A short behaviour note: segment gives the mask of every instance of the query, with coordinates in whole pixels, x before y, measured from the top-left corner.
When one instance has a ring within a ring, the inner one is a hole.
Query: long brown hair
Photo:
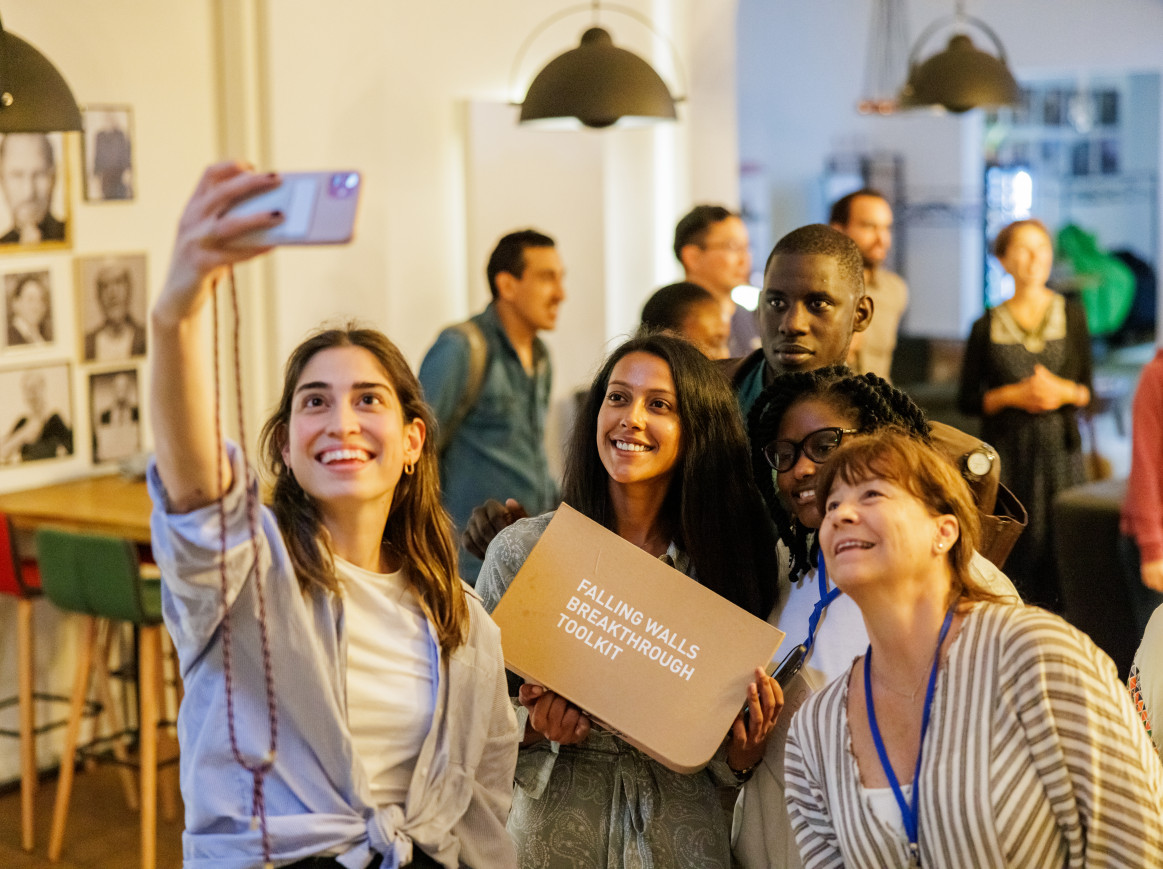
[[[373,355],[395,389],[405,421],[423,420],[427,433],[413,474],[400,476],[383,530],[383,547],[400,556],[422,604],[434,624],[442,651],[446,657],[463,643],[468,633],[468,608],[458,575],[451,521],[441,504],[435,442],[435,420],[422,398],[421,387],[399,350],[382,332],[348,323],[341,327],[325,329],[312,334],[295,349],[286,363],[282,395],[278,405],[261,430],[260,443],[268,471],[274,478],[270,502],[286,544],[302,592],[341,594],[341,589],[317,503],[297,482],[281,455],[287,442],[295,388],[307,364],[319,351],[339,347],[360,347]]]
[[[981,538],[980,523],[974,500],[967,483],[949,459],[932,446],[902,428],[893,426],[845,440],[817,474],[815,489],[817,504],[825,505],[837,478],[850,486],[872,479],[885,480],[912,494],[935,515],[953,515],[959,524],[959,534],[947,553],[952,575],[949,605],[958,600],[999,602],[1006,600],[985,588],[971,573],[970,564]]]

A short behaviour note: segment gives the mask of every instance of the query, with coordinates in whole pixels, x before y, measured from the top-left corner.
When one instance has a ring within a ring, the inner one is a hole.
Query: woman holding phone
[[[969,487],[952,465],[931,447],[899,430],[889,429],[842,444],[817,476],[815,495],[824,512],[819,542],[832,580],[859,606],[870,643],[845,675],[808,700],[792,722],[787,753],[788,805],[805,867],[916,866],[1062,867],[1163,865],[1163,769],[1111,660],[1084,634],[1045,610],[1003,602],[976,582],[969,568],[980,530]]]
[[[154,550],[163,578],[163,612],[178,652],[185,692],[178,723],[185,807],[184,864],[188,869],[241,869],[270,863],[298,867],[513,867],[514,853],[505,831],[518,733],[507,695],[497,629],[457,575],[451,526],[440,505],[431,418],[415,377],[394,345],[376,330],[348,327],[319,331],[295,348],[286,366],[282,397],[260,435],[264,463],[274,480],[270,508],[258,503],[258,484],[236,445],[222,444],[216,431],[209,337],[215,287],[233,265],[267,251],[239,240],[281,223],[278,211],[243,216],[227,213],[232,204],[276,187],[278,179],[227,162],[207,169],[182,215],[168,279],[152,311],[152,414],[157,456],[149,471]]]
[[[774,601],[773,536],[746,467],[746,443],[735,400],[725,380],[695,346],[673,335],[659,334],[631,339],[612,352],[595,378],[573,430],[563,486],[564,502],[756,616],[765,616]],[[519,718],[526,728],[518,765],[514,807],[508,823],[522,866],[585,867],[658,866],[703,869],[731,866],[727,826],[717,789],[737,786],[755,769],[783,700],[779,686],[759,668],[745,698],[749,716],[738,716],[715,759],[703,771],[688,775],[673,772],[599,726],[562,697],[532,685],[521,686]],[[553,517],[548,515],[517,521],[491,541],[477,587],[491,612]]]

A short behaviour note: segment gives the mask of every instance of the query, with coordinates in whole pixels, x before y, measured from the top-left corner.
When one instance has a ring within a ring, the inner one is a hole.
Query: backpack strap
[[[483,383],[488,360],[488,351],[486,339],[478,324],[470,319],[448,328],[463,336],[467,342],[469,351],[469,363],[464,392],[454,414],[448,421],[447,425],[438,432],[437,445],[438,455],[442,455],[469,412],[475,405],[479,398]]]

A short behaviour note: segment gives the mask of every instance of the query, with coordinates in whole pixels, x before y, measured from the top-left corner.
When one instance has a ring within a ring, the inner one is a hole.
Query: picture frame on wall
[[[4,316],[3,345],[5,350],[20,350],[48,346],[56,341],[51,274],[48,268],[5,273],[0,280],[4,296]]]
[[[63,133],[14,132],[0,135],[0,253],[23,252],[30,250],[67,248],[71,245],[69,205],[69,177]]]
[[[38,461],[65,458],[73,455],[74,449],[71,365],[65,361],[0,370],[0,395],[13,396],[13,401],[0,403],[0,468]]]
[[[147,349],[146,255],[142,253],[78,257],[76,263],[77,318],[80,338],[80,358],[85,362],[116,362],[145,356]]]
[[[132,367],[89,374],[89,409],[94,463],[98,464],[126,459],[140,451],[141,445],[140,396],[138,368]]]
[[[94,105],[83,108],[83,135],[84,197],[87,202],[131,201],[135,198],[134,151],[132,108],[127,105]]]

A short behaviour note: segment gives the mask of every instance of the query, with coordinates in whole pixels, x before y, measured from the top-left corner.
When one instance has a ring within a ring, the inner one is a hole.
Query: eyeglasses
[[[727,243],[707,244],[699,245],[700,248],[706,251],[711,250],[721,250],[736,254],[748,252],[749,246],[745,244],[725,242]]]
[[[778,472],[782,473],[791,470],[798,460],[801,451],[812,461],[818,464],[823,463],[834,450],[840,446],[844,435],[858,433],[856,429],[845,429],[838,427],[828,427],[811,432],[800,441],[776,440],[769,443],[763,450],[763,454],[770,465]]]

